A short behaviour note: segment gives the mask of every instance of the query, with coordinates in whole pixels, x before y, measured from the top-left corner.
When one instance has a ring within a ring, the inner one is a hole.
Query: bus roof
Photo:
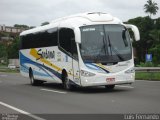
[[[35,33],[47,30],[48,29],[54,28],[55,27],[59,27],[60,24],[60,27],[69,27],[73,28],[87,25],[98,24],[123,24],[122,21],[115,17],[114,17],[111,15],[107,13],[97,12],[85,12],[87,13],[82,13],[78,14],[65,17],[54,20],[47,25],[41,26],[31,29],[24,31],[19,35],[22,36],[28,34]]]

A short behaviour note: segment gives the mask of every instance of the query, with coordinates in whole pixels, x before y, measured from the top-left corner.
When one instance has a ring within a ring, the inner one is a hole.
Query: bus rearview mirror
[[[141,40],[140,39],[140,34],[138,28],[134,25],[129,24],[125,24],[126,28],[131,29],[133,31],[136,42],[137,41]]]

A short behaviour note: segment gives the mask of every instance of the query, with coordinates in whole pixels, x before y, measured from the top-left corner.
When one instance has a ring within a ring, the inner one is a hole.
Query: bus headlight
[[[81,70],[81,76],[87,77],[94,76],[96,74],[83,70]]]
[[[127,73],[135,73],[135,68],[133,67],[131,68],[124,72]]]

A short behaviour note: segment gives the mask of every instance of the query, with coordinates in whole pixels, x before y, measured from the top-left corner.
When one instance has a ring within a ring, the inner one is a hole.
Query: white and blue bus
[[[65,89],[70,89],[74,86],[79,86],[83,87],[92,86],[104,86],[109,89],[113,89],[115,85],[120,84],[130,84],[134,82],[135,78],[134,63],[134,59],[132,45],[132,40],[127,29],[131,29],[133,32],[134,38],[136,41],[140,39],[139,31],[137,27],[133,25],[121,23],[123,22],[117,18],[110,15],[110,14],[98,12],[94,12],[92,13],[84,13],[70,16],[59,19],[56,20],[47,25],[38,27],[25,31],[20,34],[21,44],[19,53],[20,59],[20,71],[23,76],[29,77],[32,85],[38,85],[44,82],[62,83]]]

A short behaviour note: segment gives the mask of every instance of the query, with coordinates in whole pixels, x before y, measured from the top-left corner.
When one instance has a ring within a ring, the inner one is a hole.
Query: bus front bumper
[[[134,82],[135,80],[135,73],[123,73],[125,74],[117,75],[112,75],[96,74],[95,76],[91,77],[85,77],[81,76],[81,86],[87,87],[88,86],[98,86],[107,85],[111,85],[126,84],[130,84]]]

